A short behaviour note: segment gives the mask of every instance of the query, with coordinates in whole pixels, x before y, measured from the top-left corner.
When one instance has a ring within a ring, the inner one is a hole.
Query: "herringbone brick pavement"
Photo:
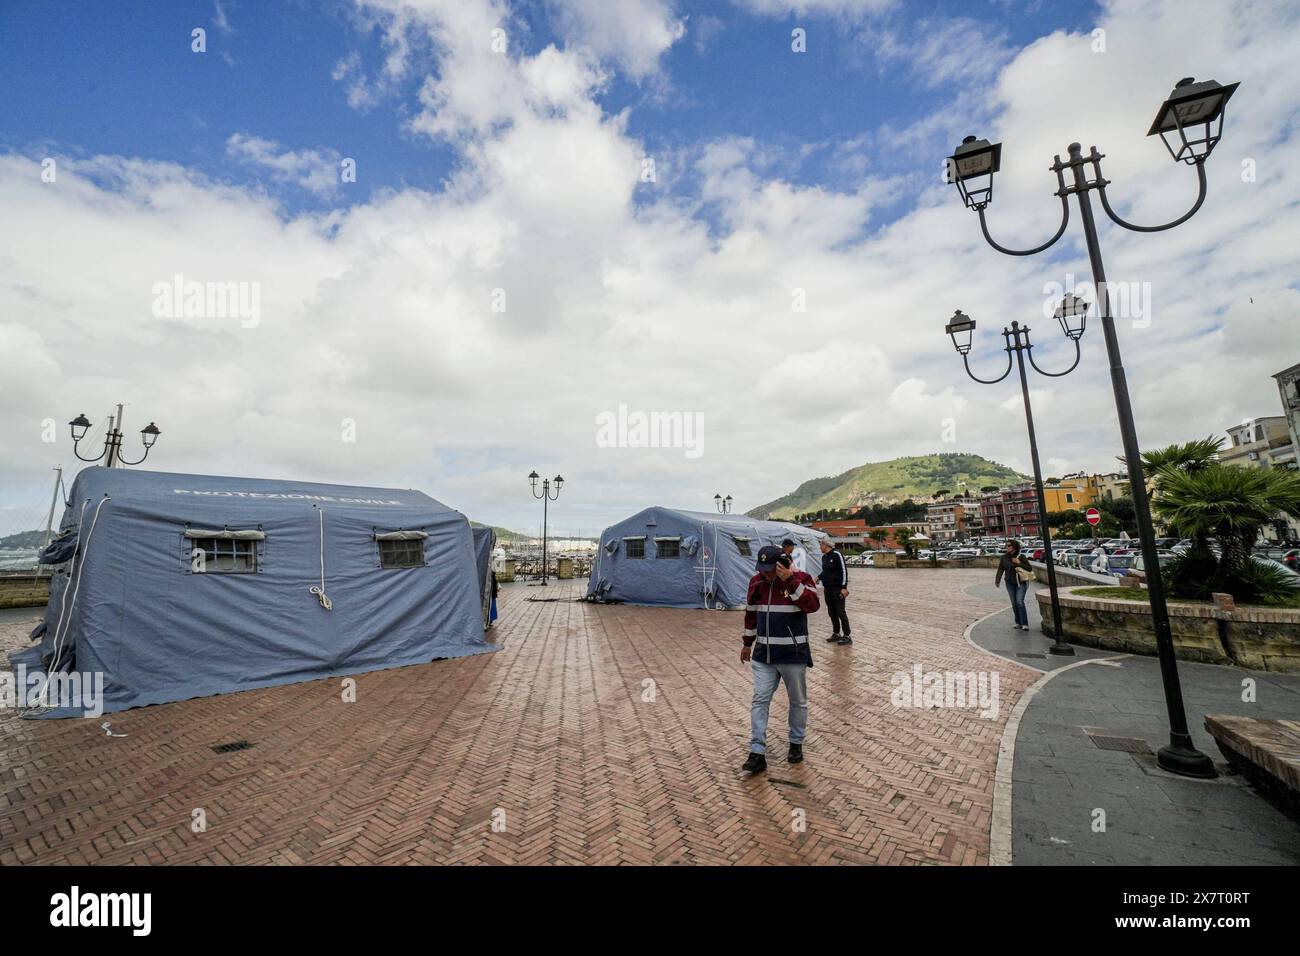
[[[24,721],[9,712],[0,717],[0,863],[555,864],[985,863],[998,741],[1007,715],[1035,673],[978,651],[962,639],[963,626],[997,606],[963,592],[987,571],[855,570],[849,608],[856,645],[831,648],[825,614],[816,616],[807,761],[794,767],[785,762],[785,690],[773,701],[768,774],[746,780],[739,771],[748,741],[749,668],[738,661],[740,614],[582,604],[582,584],[504,587],[498,653],[357,676],[357,702],[344,703],[338,678],[110,714],[112,738],[94,720]],[[1001,707],[996,719],[981,718],[974,709],[912,709],[891,705],[892,676],[920,664],[927,671],[997,671]],[[0,648],[20,647],[26,626],[0,625]],[[211,747],[240,739],[253,747],[219,755]],[[206,819],[206,830],[194,832],[195,811]]]

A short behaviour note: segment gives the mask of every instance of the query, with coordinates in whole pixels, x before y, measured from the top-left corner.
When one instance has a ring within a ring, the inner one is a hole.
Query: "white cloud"
[[[657,70],[660,56],[685,34],[685,23],[674,15],[671,5],[663,0],[550,0],[550,7],[570,45],[588,50],[598,59],[611,61],[633,78],[641,79]]]
[[[237,160],[265,170],[278,182],[292,184],[320,196],[329,196],[337,191],[340,178],[340,154],[334,149],[286,150],[274,141],[242,133],[235,133],[228,138],[226,144],[227,155]]]
[[[976,220],[939,181],[939,157],[915,156],[925,175],[912,212],[882,228],[871,217],[891,181],[869,178],[849,192],[783,180],[767,143],[732,139],[692,144],[671,192],[638,181],[641,144],[595,101],[616,59],[568,46],[492,53],[491,29],[516,29],[500,3],[367,3],[388,40],[379,77],[422,86],[413,128],[458,146],[458,173],[438,193],[404,188],[327,215],[288,216],[264,193],[210,181],[174,165],[116,156],[62,160],[57,184],[41,183],[37,159],[0,154],[0,187],[12,227],[0,233],[0,347],[19,381],[0,390],[0,426],[8,440],[0,480],[40,504],[53,454],[72,464],[66,435],[52,448],[39,442],[42,418],[101,417],[115,401],[128,401],[128,428],[154,418],[164,432],[151,460],[158,468],[420,487],[479,518],[524,528],[537,523],[524,476],[533,468],[569,479],[551,520],[563,531],[591,530],[652,501],[705,508],[719,490],[746,509],[807,479],[899,454],[971,450],[1027,471],[1028,459],[1016,383],[980,386],[968,381],[941,328],[958,306],[980,322],[971,364],[984,375],[1001,370],[1000,326],[1016,317],[1033,324],[1039,362],[1054,370],[1073,358],[1041,311],[1044,282],[1088,271],[1076,238],[1056,260],[1003,258],[984,245]],[[974,115],[997,115],[989,133],[1006,141],[991,227],[1005,243],[1036,243],[1055,226],[1049,159],[1074,138],[1106,151],[1113,200],[1139,221],[1176,216],[1190,200],[1193,176],[1141,135],[1172,82],[1187,73],[1243,82],[1210,169],[1210,198],[1195,220],[1165,235],[1135,236],[1101,223],[1110,278],[1151,282],[1154,311],[1147,327],[1118,323],[1144,446],[1185,439],[1279,408],[1271,373],[1294,362],[1295,205],[1300,201],[1295,129],[1278,123],[1300,96],[1290,52],[1300,45],[1296,14],[1281,8],[1147,3],[1104,13],[1108,53],[1091,54],[1087,35],[1053,34],[1020,51],[993,79],[953,94]],[[1079,370],[1065,379],[1035,382],[1044,458],[1109,470],[1119,444],[1102,341],[1093,322]],[[262,321],[255,329],[219,319],[161,320],[150,314],[150,288],[178,272],[191,280],[260,282]],[[705,456],[688,461],[678,449],[597,449],[594,417],[621,404],[705,415]],[[239,133],[231,151],[276,178],[325,189],[313,172],[329,150],[294,151]],[[356,420],[356,444],[340,441],[342,419]],[[1258,182],[1241,182],[1244,158],[1257,161]],[[792,309],[794,289],[805,290],[806,312]],[[506,312],[492,311],[495,289],[506,293]]]

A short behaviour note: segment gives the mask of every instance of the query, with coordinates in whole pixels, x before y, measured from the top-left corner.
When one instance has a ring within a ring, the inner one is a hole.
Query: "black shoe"
[[[799,763],[803,761],[803,750],[801,744],[791,743],[789,746],[789,751],[787,759],[789,763]]]
[[[841,634],[835,633],[828,637],[826,642],[838,642],[841,638]]]
[[[752,774],[766,771],[767,767],[765,756],[762,754],[751,752],[742,769],[746,773]]]
[[[838,638],[835,643],[840,646],[852,645],[853,641],[850,636],[843,636]]]

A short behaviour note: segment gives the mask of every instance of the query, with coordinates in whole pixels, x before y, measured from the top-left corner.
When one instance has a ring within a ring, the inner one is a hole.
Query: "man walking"
[[[802,745],[806,735],[808,706],[806,672],[812,665],[811,649],[808,643],[807,614],[816,612],[820,606],[815,581],[806,573],[793,568],[791,559],[772,546],[765,546],[758,552],[756,572],[749,583],[740,661],[751,663],[753,678],[750,754],[742,769],[749,774],[766,771],[766,735],[770,704],[779,682],[784,681],[789,702],[789,738],[788,763],[798,763],[803,760]]]
[[[851,629],[846,610],[848,575],[846,562],[841,552],[835,549],[828,538],[823,538],[820,543],[822,555],[822,570],[819,578],[824,588],[825,602],[832,625],[832,634],[827,640],[841,646],[852,645]]]
[[[794,568],[802,572],[807,572],[807,552],[792,539],[787,538],[782,541],[782,550],[785,555],[790,558],[793,563]]]

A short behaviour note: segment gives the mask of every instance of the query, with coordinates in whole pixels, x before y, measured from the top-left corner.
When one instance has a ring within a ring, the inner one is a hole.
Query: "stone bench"
[[[1204,722],[1205,728],[1215,739],[1221,751],[1230,764],[1293,817],[1300,819],[1300,721],[1255,718],[1224,715],[1207,715]]]

